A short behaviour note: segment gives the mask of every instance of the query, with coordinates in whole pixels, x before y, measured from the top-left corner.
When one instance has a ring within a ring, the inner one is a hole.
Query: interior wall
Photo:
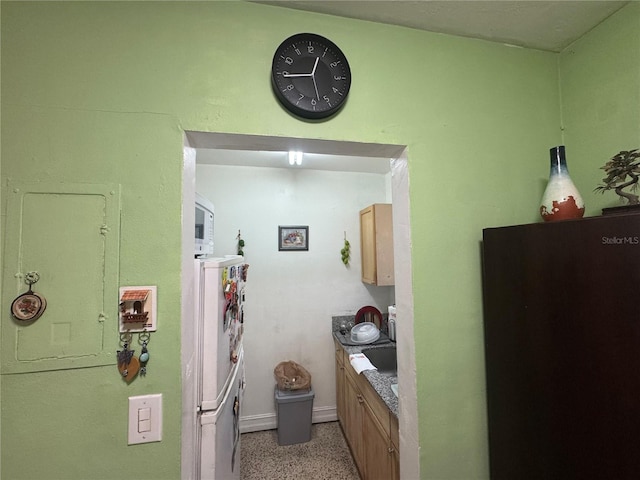
[[[601,215],[601,209],[621,205],[620,197],[613,191],[595,192],[596,186],[600,185],[605,174],[601,168],[612,157],[620,151],[640,148],[640,2],[631,3],[563,51],[559,61],[562,98],[563,135],[566,143],[567,161],[572,178],[585,202],[586,216]]]
[[[419,437],[421,478],[455,479],[488,477],[478,243],[482,227],[538,221],[537,207],[548,173],[548,148],[560,142],[557,55],[491,43],[244,2],[1,2],[2,90],[2,184],[9,180],[121,184],[122,193],[120,267],[121,285],[158,285],[158,328],[149,347],[152,358],[146,379],[125,385],[113,366],[2,377],[2,476],[8,478],[113,478],[115,471],[137,478],[180,478],[180,370],[181,256],[183,131],[190,130],[408,146],[414,332],[418,413],[412,424]],[[300,31],[313,31],[331,38],[347,54],[355,77],[347,103],[337,116],[325,122],[304,122],[286,113],[277,103],[267,77],[274,50],[284,38]],[[128,395],[164,393],[164,441],[130,448],[126,444]],[[15,273],[3,271],[3,305],[19,293],[5,287]],[[108,340],[114,355],[119,348],[116,334]],[[252,256],[253,240],[247,236],[247,254]],[[2,309],[2,324],[12,321]],[[105,319],[114,330],[116,319]]]
[[[335,391],[334,354],[331,326],[331,316],[355,314],[361,306],[373,305],[384,312],[393,298],[393,287],[368,287],[360,281],[359,210],[372,203],[386,203],[386,175],[365,173],[323,171],[289,168],[272,168],[196,165],[196,190],[215,204],[215,255],[236,254],[238,230],[243,235],[245,260],[250,264],[244,341],[247,385],[242,421],[243,431],[275,428],[274,385],[273,369],[280,361],[293,360],[307,368],[313,377],[315,421],[335,420]],[[279,225],[309,225],[309,251],[280,252],[277,243]],[[351,245],[351,262],[347,268],[341,261],[340,251],[344,243],[345,234]]]

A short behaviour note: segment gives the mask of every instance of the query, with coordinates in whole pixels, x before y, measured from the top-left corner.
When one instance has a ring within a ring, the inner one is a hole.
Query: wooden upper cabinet
[[[392,204],[373,204],[360,211],[360,235],[362,278],[362,282],[374,285],[383,286],[394,285],[393,229],[392,224]]]

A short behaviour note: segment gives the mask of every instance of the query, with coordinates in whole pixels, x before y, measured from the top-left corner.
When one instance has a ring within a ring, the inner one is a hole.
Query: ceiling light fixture
[[[302,161],[303,152],[299,151],[289,151],[289,164],[292,165],[296,164],[297,166],[301,165]]]

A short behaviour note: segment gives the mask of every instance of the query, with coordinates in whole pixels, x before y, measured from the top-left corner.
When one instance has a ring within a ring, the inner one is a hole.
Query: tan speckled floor
[[[360,480],[359,476],[338,422],[312,424],[312,439],[308,442],[291,445],[279,446],[277,438],[277,430],[272,430],[242,434],[241,441],[241,480]]]

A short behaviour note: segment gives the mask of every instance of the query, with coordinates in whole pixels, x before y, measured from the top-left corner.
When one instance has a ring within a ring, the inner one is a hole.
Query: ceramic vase
[[[544,221],[553,221],[571,219],[582,218],[584,214],[585,208],[584,202],[581,196],[570,177],[567,166],[564,146],[558,146],[550,149],[550,171],[549,180],[541,201],[540,208],[540,213]]]

